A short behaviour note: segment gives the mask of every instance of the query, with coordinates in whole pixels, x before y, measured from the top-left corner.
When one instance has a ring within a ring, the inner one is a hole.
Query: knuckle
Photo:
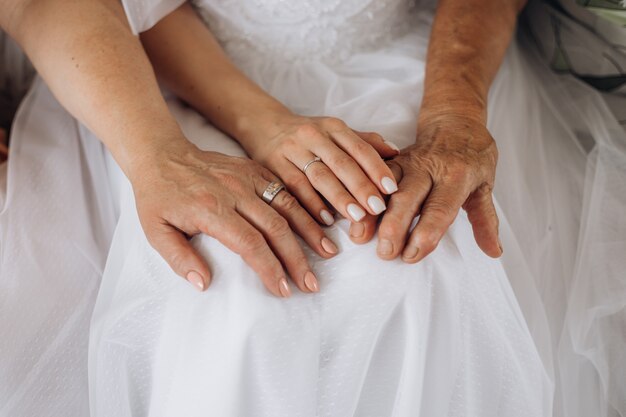
[[[321,183],[327,180],[329,175],[327,169],[320,164],[313,164],[307,171],[308,177],[312,183]]]
[[[319,131],[317,127],[314,123],[305,123],[300,125],[299,125],[296,130],[296,135],[301,137],[308,138],[315,136],[319,134]]]
[[[249,231],[241,234],[239,238],[239,245],[242,252],[256,252],[263,248],[266,243],[264,239],[261,234],[255,231]]]
[[[330,162],[330,165],[338,169],[345,169],[351,167],[354,162],[352,158],[349,156],[345,154],[341,154],[332,158]]]
[[[278,237],[282,237],[288,234],[290,230],[288,223],[282,216],[277,215],[275,216],[271,216],[268,220],[266,227],[267,233],[270,235]]]
[[[290,194],[286,192],[281,192],[278,197],[277,203],[287,211],[289,212],[300,209],[300,205],[298,201],[295,197]]]
[[[348,127],[347,126],[342,120],[334,117],[328,117],[324,119],[324,124],[327,129],[331,131],[339,131],[344,130]]]
[[[372,154],[370,153],[375,152],[373,147],[368,143],[362,140],[355,140],[351,147],[352,151],[355,155],[359,155],[362,156]]]

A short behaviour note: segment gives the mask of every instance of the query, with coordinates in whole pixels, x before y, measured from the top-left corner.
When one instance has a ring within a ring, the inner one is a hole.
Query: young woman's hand
[[[328,117],[304,117],[291,115],[274,124],[274,131],[266,140],[259,139],[243,144],[250,156],[280,177],[290,192],[296,196],[300,202],[320,223],[328,225],[333,224],[333,217],[323,198],[347,219],[357,222],[363,219],[367,214],[378,215],[386,209],[383,195],[393,194],[398,188],[392,172],[382,159],[398,155],[398,148],[393,143],[387,142],[378,134],[358,132],[351,129],[341,120]]]
[[[161,148],[139,161],[135,161],[129,175],[133,188],[140,220],[148,240],[177,274],[185,278],[202,291],[209,286],[211,276],[208,264],[192,247],[188,240],[193,235],[203,233],[213,237],[238,254],[255,270],[267,288],[275,295],[286,297],[291,295],[283,265],[298,288],[305,292],[318,292],[318,283],[294,234],[298,233],[321,257],[328,258],[337,253],[337,248],[324,234],[321,228],[287,191],[283,190],[268,204],[261,197],[270,183],[279,180],[271,172],[252,160],[200,150],[186,141],[176,141],[169,149]]]

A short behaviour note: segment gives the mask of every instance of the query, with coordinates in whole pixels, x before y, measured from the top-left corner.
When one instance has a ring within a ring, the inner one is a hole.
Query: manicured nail
[[[352,203],[347,206],[348,215],[349,214],[355,222],[359,222],[366,214],[364,210],[359,206],[353,203]]]
[[[320,216],[326,225],[330,226],[331,225],[334,223],[334,218],[332,214],[328,211],[324,209],[323,208],[320,212]]]
[[[405,248],[405,249],[403,253],[403,259],[410,260],[412,260],[417,257],[417,256],[419,252],[419,248],[415,246],[411,245],[410,245]]]
[[[286,278],[281,278],[279,282],[279,290],[282,296],[286,298],[291,296],[291,291],[287,282]]]
[[[386,140],[383,142],[389,147],[398,152],[400,152],[400,148],[393,142]]]
[[[197,272],[195,271],[191,271],[187,274],[186,278],[195,288],[202,292],[204,289],[204,282],[201,275]]]
[[[361,223],[354,223],[350,226],[350,230],[349,232],[351,237],[355,238],[359,238],[363,236],[365,228],[363,224]]]
[[[370,196],[367,201],[369,206],[371,209],[375,214],[379,214],[385,210],[386,208],[384,201],[380,198],[376,196]]]
[[[326,252],[335,255],[338,251],[338,249],[336,245],[329,238],[325,237],[321,239],[321,245],[322,247]]]
[[[390,241],[386,239],[381,239],[378,244],[378,252],[380,255],[387,256],[391,255],[393,251],[393,247],[391,241]]]
[[[318,292],[319,290],[318,282],[316,278],[313,273],[309,271],[305,274],[304,279],[305,286],[311,291],[314,292]]]
[[[398,187],[396,183],[392,178],[388,177],[383,177],[381,181],[381,184],[383,188],[387,194],[391,194],[397,191]]]

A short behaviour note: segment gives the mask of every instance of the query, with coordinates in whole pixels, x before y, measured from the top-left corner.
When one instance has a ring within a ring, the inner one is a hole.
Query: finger
[[[468,218],[472,226],[475,239],[478,245],[485,254],[494,258],[501,256],[503,251],[501,243],[498,237],[498,230],[499,222],[493,201],[491,187],[487,184],[485,184],[472,193],[464,205],[464,208],[468,214]]]
[[[307,177],[310,179],[315,188],[319,191],[334,205],[329,195],[325,194],[318,186],[313,180],[313,176],[320,174],[328,178],[328,174],[321,166],[325,165],[330,172],[341,184],[341,188],[345,188],[357,201],[361,207],[365,208],[369,213],[375,215],[379,214],[387,208],[377,188],[363,171],[353,158],[338,147],[324,139],[323,144],[319,144],[312,146],[313,152],[322,159],[323,164],[317,163],[310,165],[306,172]],[[332,182],[337,185],[337,180]]]
[[[363,140],[370,144],[377,152],[382,158],[390,158],[399,154],[400,150],[398,146],[394,142],[384,139],[380,134],[373,132],[364,132],[353,130],[353,132],[357,135]]]
[[[466,199],[468,193],[465,192],[463,185],[458,184],[450,185],[445,185],[435,184],[422,206],[419,220],[416,227],[411,234],[408,242],[402,253],[402,259],[408,263],[415,263],[422,259],[434,250],[445,233],[456,217],[461,206]]]
[[[311,184],[307,176],[294,165],[290,161],[286,160],[284,164],[275,171],[280,174],[280,176],[290,193],[296,196],[298,200],[315,219],[322,224],[329,226],[334,223],[334,218],[331,211],[325,204]]]
[[[376,227],[378,219],[378,216],[367,215],[360,222],[356,223],[351,223],[349,231],[350,239],[355,243],[359,244],[363,244],[369,242],[374,235],[376,231]]]
[[[378,189],[385,194],[391,194],[397,190],[397,185],[391,171],[379,154],[376,149],[367,142],[363,140],[351,130],[331,132],[332,137],[337,145],[347,154],[351,157]],[[353,188],[342,179],[349,191],[353,192]],[[398,155],[395,151],[391,156]]]
[[[280,192],[271,203],[271,207],[280,215],[286,219],[291,229],[303,239],[316,253],[325,258],[329,258],[337,254],[338,250],[334,242],[326,236],[324,232],[320,226],[298,202],[296,198],[287,192]]]
[[[313,292],[318,290],[319,286],[317,279],[313,273],[306,257],[286,219],[280,215],[261,199],[253,199],[242,202],[238,208],[239,213],[258,230],[262,233],[273,252],[280,260],[287,270],[291,278],[299,289],[304,292]],[[280,193],[286,193],[285,190]]]
[[[430,192],[432,185],[432,181],[429,175],[424,172],[415,172],[411,175],[407,175],[400,181],[399,191],[395,193],[390,197],[387,210],[383,216],[378,231],[378,236],[377,253],[380,258],[388,260],[395,259],[405,248],[410,227],[423,202]]]
[[[309,165],[304,174],[312,186],[316,190],[338,211],[346,218],[356,222],[360,221],[365,217],[366,212],[355,198],[345,189],[343,185],[330,169],[330,168],[320,161]],[[299,160],[295,164],[299,163],[303,166],[316,157],[308,152],[308,156],[293,155]]]
[[[207,216],[206,222],[200,226],[201,231],[215,238],[232,251],[240,255],[245,262],[257,273],[267,289],[273,294],[279,297],[289,297],[291,293],[283,266],[273,252],[261,232],[254,227],[237,213],[223,214],[218,218]]]
[[[195,250],[182,232],[168,224],[159,224],[150,230],[146,230],[146,236],[150,244],[161,256],[175,273],[184,278],[200,291],[204,291],[209,285],[211,281],[211,274],[207,262]]]

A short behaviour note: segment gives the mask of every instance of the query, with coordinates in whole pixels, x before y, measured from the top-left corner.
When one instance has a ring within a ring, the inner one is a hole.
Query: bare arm
[[[495,143],[486,128],[486,116],[488,90],[501,63],[515,28],[517,15],[525,3],[521,0],[440,0],[432,30],[427,61],[424,94],[419,116],[416,144],[406,150],[393,161],[398,175],[402,175],[399,190],[392,198],[379,230],[378,255],[387,260],[400,255],[407,262],[417,262],[433,251],[462,206],[467,211],[477,243],[486,254],[497,258],[503,252],[498,237],[498,221],[492,199],[497,153]],[[417,227],[409,236],[408,231],[412,220],[417,213],[421,214]]]
[[[352,131],[342,121],[331,118],[309,118],[296,115],[248,79],[232,64],[210,32],[192,8],[186,3],[165,18],[152,29],[141,35],[142,41],[159,77],[180,97],[197,109],[218,127],[239,141],[251,157],[275,172],[315,218],[322,224],[331,224],[333,220],[330,210],[316,192],[321,194],[345,217],[358,222],[367,212],[374,215],[386,209],[382,195],[393,193],[397,187],[392,174],[379,155],[392,156],[398,152],[384,142],[379,135]],[[304,174],[300,170],[317,155],[324,162],[311,164]]]
[[[114,0],[0,0],[0,24],[22,47],[58,99],[70,113],[92,130],[106,145],[127,175],[132,176],[132,159],[163,143],[182,136],[175,121],[171,116],[159,91],[153,71],[139,41],[130,33],[121,4]]]
[[[149,241],[177,273],[203,291],[211,280],[209,267],[188,242],[187,236],[204,233],[214,237],[244,258],[260,276],[270,291],[279,296],[288,296],[290,292],[285,272],[277,256],[285,257],[292,278],[303,292],[317,291],[317,284],[304,255],[285,219],[291,220],[300,227],[302,236],[322,256],[331,257],[337,249],[324,235],[302,208],[283,192],[276,197],[271,207],[259,198],[264,189],[276,177],[252,161],[199,150],[185,138],[170,113],[158,87],[154,73],[139,40],[131,34],[120,2],[116,0],[0,0],[0,25],[20,44],[55,95],[68,111],[92,130],[105,144],[132,183],[140,220]],[[263,217],[267,224],[255,221]]]

